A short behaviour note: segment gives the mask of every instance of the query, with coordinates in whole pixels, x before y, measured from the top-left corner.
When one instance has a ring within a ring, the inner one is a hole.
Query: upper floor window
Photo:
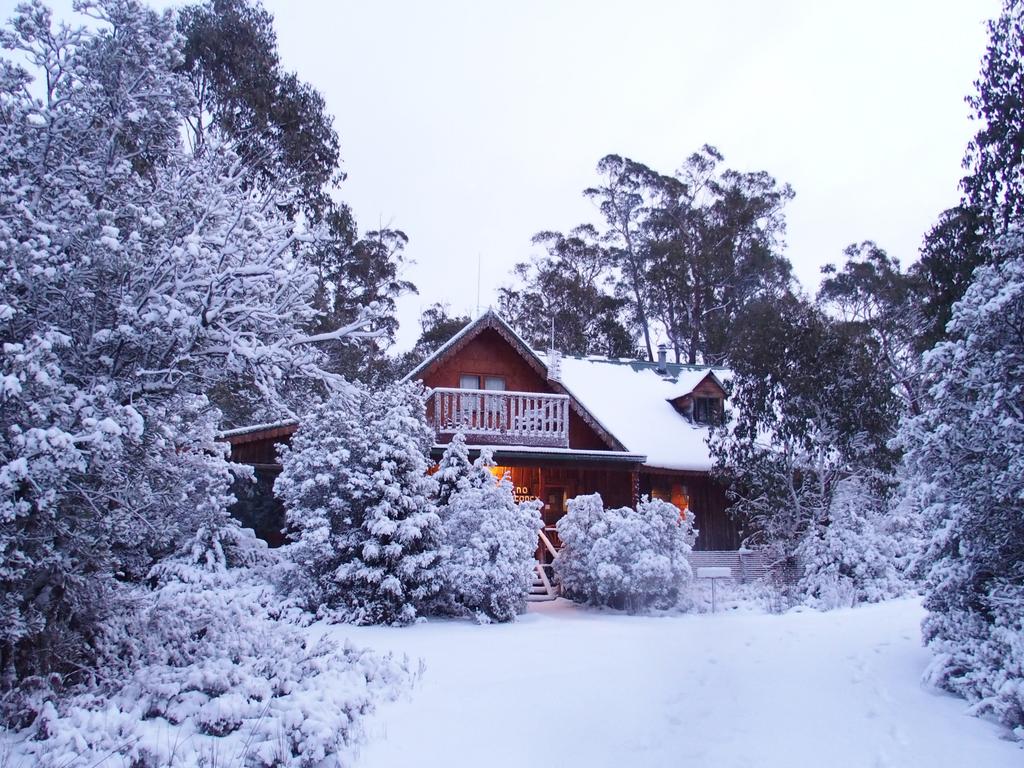
[[[459,381],[459,388],[464,389],[483,389],[495,391],[503,391],[506,389],[505,382],[505,378],[500,376],[484,376],[473,374],[461,374]]]
[[[721,398],[709,397],[694,397],[693,414],[693,418],[694,422],[702,424],[717,425],[722,423],[723,406],[723,402]]]

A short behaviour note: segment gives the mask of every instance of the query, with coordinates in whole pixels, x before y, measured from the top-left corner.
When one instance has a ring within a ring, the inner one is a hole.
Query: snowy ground
[[[965,715],[965,702],[922,686],[919,679],[930,655],[919,644],[920,605],[918,600],[900,600],[878,605],[820,613],[808,611],[774,615],[752,611],[656,618],[586,611],[564,601],[535,605],[516,624],[480,627],[464,622],[433,621],[404,629],[336,627],[330,629],[376,649],[396,651],[426,660],[424,679],[409,700],[382,707],[371,724],[371,740],[360,761],[361,768],[497,766],[686,766],[747,767],[804,766],[996,767],[1024,765],[1024,749],[1003,739],[996,725]]]

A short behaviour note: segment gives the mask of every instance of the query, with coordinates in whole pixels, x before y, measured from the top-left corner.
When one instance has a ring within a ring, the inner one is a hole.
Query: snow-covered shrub
[[[572,599],[587,602],[594,596],[595,568],[591,555],[596,541],[609,533],[609,521],[600,493],[575,496],[567,501],[567,512],[557,523],[557,531],[562,547],[554,563],[554,571],[564,594]]]
[[[978,268],[962,300],[955,305],[947,330],[951,339],[938,344],[924,357],[924,371],[930,386],[921,415],[904,420],[897,440],[904,451],[905,486],[921,488],[913,502],[920,506],[925,528],[933,532],[922,559],[926,569],[924,638],[936,655],[929,676],[936,684],[966,697],[978,712],[990,712],[1024,739],[1024,646],[1021,619],[1024,614],[1024,320],[1024,238],[1016,230],[994,245],[1000,264]]]
[[[635,611],[650,607],[665,608],[678,604],[687,591],[693,575],[687,558],[696,536],[692,512],[682,516],[677,506],[665,501],[644,497],[635,508],[605,509],[600,494],[589,494],[569,500],[566,514],[558,521],[557,528],[563,547],[554,563],[555,573],[564,591],[570,598],[595,605],[622,607]]]
[[[433,431],[425,420],[425,392],[420,384],[401,382],[374,393],[360,385],[351,385],[307,414],[289,446],[281,450],[282,470],[274,489],[285,504],[289,533],[293,540],[287,551],[306,575],[310,606],[330,611],[337,618],[357,623],[408,623],[442,590],[444,551],[441,522],[433,502],[436,484],[427,474],[429,449],[433,441]]]
[[[826,609],[866,602],[876,602],[897,596],[906,589],[906,582],[897,568],[898,543],[889,526],[890,520],[885,502],[864,482],[855,476],[840,481],[829,508],[828,519],[812,525],[794,553],[804,570],[796,591],[812,604]]]
[[[516,503],[511,482],[506,478],[496,480],[486,467],[493,466],[489,449],[484,449],[472,466],[464,458],[466,450],[461,434],[457,434],[446,450],[438,472],[440,489],[447,492],[447,503],[439,508],[451,553],[446,570],[449,593],[457,610],[476,617],[478,621],[510,621],[523,612],[536,561],[534,556],[542,523],[539,501]]]
[[[41,766],[91,765],[112,759],[141,768],[197,768],[215,757],[220,764],[246,766],[345,766],[364,738],[362,721],[380,702],[393,699],[413,683],[418,673],[402,662],[323,637],[312,641],[301,624],[304,616],[268,583],[277,557],[249,532],[229,525],[201,530],[187,555],[165,561],[154,570],[155,589],[135,588],[133,609],[106,623],[100,640],[102,671],[92,682],[71,687],[62,697],[44,702],[23,746]]]

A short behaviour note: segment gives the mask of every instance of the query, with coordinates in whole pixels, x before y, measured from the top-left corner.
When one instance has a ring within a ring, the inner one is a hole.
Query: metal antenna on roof
[[[477,292],[476,313],[476,317],[479,318],[480,316],[481,274],[481,256],[478,251],[478,269]]]
[[[550,319],[550,349],[553,350],[555,349],[555,336],[554,332],[555,326],[555,317],[553,312]]]

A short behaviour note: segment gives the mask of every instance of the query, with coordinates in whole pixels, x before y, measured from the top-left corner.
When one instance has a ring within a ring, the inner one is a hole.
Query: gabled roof
[[[494,330],[504,337],[539,374],[546,377],[547,367],[540,357],[499,315],[490,308],[478,318],[468,324],[432,353],[411,371],[402,378],[402,382],[422,378],[426,373],[452,354],[459,350],[486,329]]]
[[[620,440],[558,380],[548,379],[548,370],[546,362],[496,313],[489,308],[485,313],[465,327],[406,375],[402,381],[424,378],[428,372],[461,349],[487,329],[494,330],[512,346],[530,367],[543,378],[547,379],[549,385],[555,393],[569,395],[571,409],[600,436],[612,450],[627,450]]]
[[[698,367],[688,368],[677,373],[675,385],[671,393],[666,399],[671,401],[692,394],[695,389],[706,380],[710,379],[722,392],[726,392],[725,386],[713,369]]]

